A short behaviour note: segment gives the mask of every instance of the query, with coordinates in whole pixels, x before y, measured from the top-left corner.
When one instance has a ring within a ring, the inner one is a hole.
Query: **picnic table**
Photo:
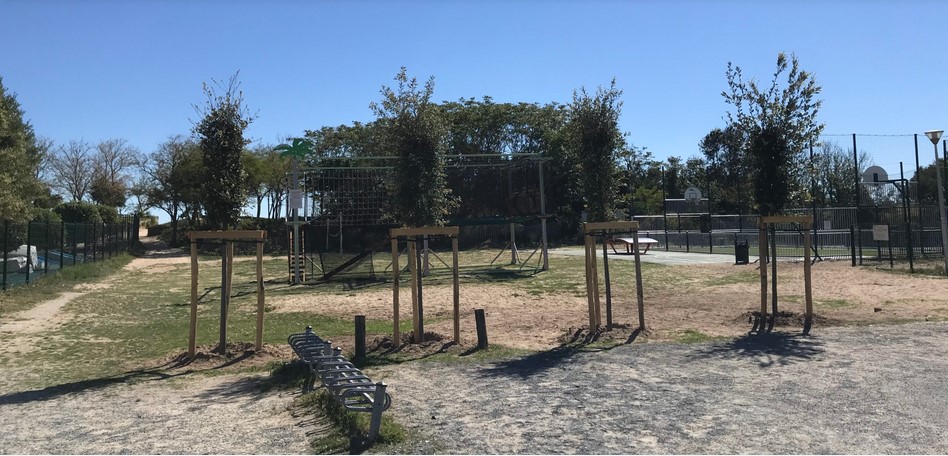
[[[612,238],[606,241],[616,254],[618,254],[616,247],[617,244],[625,246],[627,255],[632,253],[632,247],[634,243],[634,238],[628,237],[619,237],[617,238]],[[647,237],[639,237],[638,242],[641,254],[646,254],[651,246],[658,244],[659,241],[655,239]],[[644,250],[640,249],[644,244]]]

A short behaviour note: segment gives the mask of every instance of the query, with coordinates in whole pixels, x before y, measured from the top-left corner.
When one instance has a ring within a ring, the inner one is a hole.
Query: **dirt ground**
[[[491,344],[545,351],[519,360],[482,366],[406,363],[382,368],[371,374],[390,383],[398,405],[392,413],[412,429],[433,438],[393,452],[500,452],[685,452],[792,451],[804,448],[813,452],[892,451],[899,448],[922,451],[948,448],[944,440],[922,440],[918,447],[902,447],[900,438],[882,438],[864,447],[843,446],[841,420],[856,426],[877,407],[923,402],[917,397],[893,396],[864,410],[846,409],[866,394],[890,397],[888,376],[904,371],[902,382],[933,380],[917,387],[923,397],[938,388],[937,376],[911,374],[912,368],[935,369],[914,363],[923,342],[934,344],[942,327],[909,325],[917,334],[911,338],[887,336],[880,342],[875,328],[819,328],[921,320],[944,320],[948,315],[948,280],[851,267],[845,262],[821,262],[813,266],[813,296],[818,317],[813,339],[786,338],[777,333],[779,344],[762,348],[741,337],[751,328],[746,315],[759,308],[760,290],[755,267],[723,264],[675,266],[663,270],[673,283],[647,282],[644,290],[647,337],[609,351],[587,353],[559,347],[566,336],[581,334],[587,320],[585,298],[568,293],[532,295],[511,285],[461,283],[462,339],[466,345],[475,342],[473,308],[485,308]],[[294,392],[260,392],[261,376],[177,377],[173,368],[156,375],[85,386],[83,382],[30,391],[4,391],[0,398],[0,453],[292,453],[309,451],[305,443],[326,430],[326,424],[293,408]],[[761,369],[796,367],[781,374],[782,383],[769,386],[766,394],[784,398],[783,387],[802,385],[811,364],[803,361],[829,362],[833,372],[822,376],[821,399],[809,399],[811,390],[800,386],[782,407],[794,407],[793,416],[807,417],[820,401],[848,392],[812,432],[839,432],[800,446],[801,433],[789,434],[775,447],[743,446],[755,425],[779,429],[778,415],[745,398],[770,380]],[[350,294],[268,295],[267,303],[273,312],[307,311],[348,318],[361,313],[372,319],[392,319],[391,289],[386,288]],[[25,355],[37,333],[76,316],[63,310],[71,299],[112,286],[111,280],[79,287],[56,299],[0,321],[0,330],[15,335],[8,342]],[[451,335],[451,289],[445,285],[425,288],[426,330]],[[802,264],[779,264],[781,309],[798,313],[803,311]],[[160,274],[189,261],[184,251],[159,249],[132,261],[126,268]],[[633,285],[614,282],[615,322],[635,322]],[[642,341],[677,340],[689,331],[708,336],[739,336],[735,341],[716,345],[638,344]],[[920,405],[907,429],[924,429],[919,438],[942,433]],[[888,363],[907,363],[896,371],[877,363],[879,353],[858,350],[871,344],[890,351]],[[209,355],[178,369],[212,369],[228,361]],[[291,358],[288,348],[279,346],[246,363]],[[699,412],[712,414],[691,424],[684,441],[678,423]],[[712,391],[725,391],[741,386],[731,399],[708,403]],[[726,418],[741,415],[740,407],[751,407],[754,419],[729,423]],[[855,376],[851,358],[861,362],[859,372],[884,367],[880,374]],[[401,318],[409,320],[409,293],[403,289]],[[178,352],[154,364],[176,364]],[[723,440],[714,437],[719,430],[734,438]],[[654,416],[681,415],[655,423]],[[596,384],[618,393],[604,395]],[[884,414],[877,417],[880,424],[892,418]],[[719,363],[709,371],[705,359]],[[948,407],[939,402],[935,415]],[[738,369],[748,378],[731,375]],[[637,415],[623,421],[630,410]],[[451,435],[470,436],[456,441]]]
[[[848,262],[823,261],[812,266],[813,297],[816,326],[857,325],[915,320],[942,320],[948,317],[948,280],[920,275],[897,274],[864,267],[852,268]],[[667,284],[650,289],[644,287],[645,317],[649,340],[676,340],[688,331],[697,331],[707,336],[737,336],[747,333],[751,326],[747,316],[760,308],[760,282],[751,275],[760,273],[755,265],[705,264],[669,267],[688,277],[690,282],[675,286]],[[543,351],[560,345],[562,336],[588,325],[587,299],[569,294],[531,295],[510,285],[461,283],[461,343],[470,343],[476,339],[473,308],[485,308],[490,342],[511,347]],[[267,297],[267,303],[277,312],[310,311],[347,318],[362,313],[369,319],[393,319],[392,290],[387,288],[350,295],[290,296]],[[424,290],[426,330],[448,336],[452,334],[452,289],[448,286],[432,286]],[[778,301],[779,309],[801,315],[804,311],[803,263],[779,263]],[[634,283],[613,283],[614,322],[626,324],[637,323]],[[402,286],[400,319],[411,319],[409,292]],[[739,283],[733,283],[735,275],[743,275]],[[602,295],[603,314],[606,300]]]

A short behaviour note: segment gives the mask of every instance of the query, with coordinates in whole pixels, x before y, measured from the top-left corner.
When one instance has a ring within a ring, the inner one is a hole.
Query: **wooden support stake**
[[[228,291],[229,287],[228,280],[229,275],[228,270],[228,265],[227,256],[228,246],[226,242],[222,248],[221,257],[221,263],[220,312],[219,345],[216,350],[221,354],[226,354],[226,334],[229,299],[230,295]]]
[[[601,310],[601,306],[599,292],[598,269],[597,259],[596,244],[595,236],[590,236],[590,248],[592,275],[593,297],[594,306],[595,326],[597,329],[602,325]]]
[[[758,332],[762,333],[767,320],[767,264],[769,259],[768,246],[767,225],[762,223],[759,228],[759,259],[761,292],[760,315],[760,320],[758,328]]]
[[[413,343],[419,343],[421,339],[418,315],[418,298],[417,294],[418,272],[416,268],[416,248],[415,243],[412,239],[408,239],[408,259],[411,278],[412,319],[413,325]]]
[[[596,325],[594,305],[592,281],[592,273],[590,249],[590,235],[584,235],[585,243],[584,245],[585,249],[584,261],[585,259],[585,270],[586,286],[589,321],[589,331],[594,332]]]
[[[459,264],[458,241],[457,237],[451,238],[453,261],[453,300],[454,322],[454,342],[460,345],[460,313],[459,290]]]
[[[191,306],[190,313],[189,340],[188,356],[192,359],[195,355],[196,343],[196,329],[198,297],[198,267],[197,244],[195,240],[191,240],[190,244],[191,268],[191,297],[190,302]]]
[[[638,230],[633,231],[633,247],[635,267],[636,287],[636,291],[639,322],[639,329],[643,331],[645,330],[644,308],[644,298],[643,283],[641,269],[641,263],[639,247],[639,241]]]
[[[608,247],[604,236],[602,245],[603,249],[604,278],[606,305],[606,326],[608,330],[612,329],[613,322],[612,313],[612,298],[609,267],[608,252]]]
[[[227,249],[227,253],[226,257],[227,263],[227,286],[228,304],[232,295],[233,273],[234,247],[234,243],[230,241],[226,241]]]
[[[356,315],[354,320],[355,332],[355,359],[363,359],[366,355],[366,319],[365,315]]]
[[[808,333],[812,323],[813,311],[811,284],[810,246],[811,246],[810,230],[806,226],[803,233],[804,239],[804,275],[806,315],[805,320],[805,333]]]
[[[475,309],[475,317],[477,340],[477,348],[482,349],[488,347],[488,341],[487,334],[485,313],[483,309]]]
[[[393,342],[395,347],[400,346],[400,321],[399,298],[399,277],[400,269],[398,261],[399,251],[397,237],[393,237],[391,241],[392,247],[393,284]]]
[[[265,294],[263,274],[263,257],[264,245],[262,241],[256,242],[256,271],[257,293],[257,321],[255,347],[258,352],[262,350],[263,340],[263,331],[265,304]]]

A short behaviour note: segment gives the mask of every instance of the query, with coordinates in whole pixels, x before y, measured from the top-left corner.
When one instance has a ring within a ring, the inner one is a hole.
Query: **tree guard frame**
[[[190,240],[191,278],[191,298],[188,355],[192,359],[195,355],[198,294],[198,274],[199,270],[198,261],[197,240],[202,239],[223,240],[226,245],[226,253],[222,255],[222,268],[225,272],[222,276],[221,290],[222,298],[222,317],[228,307],[232,282],[233,260],[233,241],[253,241],[256,245],[257,316],[255,348],[258,352],[262,350],[262,339],[265,303],[265,296],[262,265],[263,257],[263,245],[267,237],[266,231],[258,230],[235,230],[231,231],[192,231],[187,234]],[[226,349],[225,343],[226,319],[222,318],[221,325],[221,333],[220,350]]]
[[[813,316],[811,267],[810,254],[811,245],[810,234],[812,219],[808,216],[764,216],[760,218],[759,229],[759,251],[761,295],[760,320],[757,325],[758,333],[763,333],[763,325],[768,321],[767,308],[768,285],[767,280],[767,265],[769,260],[768,245],[768,232],[769,228],[778,224],[793,223],[798,223],[802,225],[803,244],[805,304],[805,317],[803,334],[808,335],[811,329]],[[775,315],[769,317],[774,320]],[[774,279],[776,280],[776,273]]]
[[[431,236],[439,236],[451,238],[453,265],[452,269],[453,281],[453,320],[454,342],[460,344],[460,318],[459,293],[458,242],[459,226],[443,227],[390,228],[390,236],[392,249],[393,293],[393,342],[396,346],[400,345],[399,284],[400,267],[398,261],[400,252],[398,243],[400,238],[405,238],[408,245],[408,260],[410,265],[413,333],[413,343],[419,343],[424,341],[423,305],[421,269],[418,263],[418,253],[415,244]]]
[[[583,224],[583,229],[585,241],[585,272],[590,332],[602,325],[598,278],[598,266],[596,256],[596,236],[602,236],[604,240],[604,265],[607,305],[607,330],[612,328],[611,290],[608,269],[608,254],[606,250],[605,235],[616,232],[631,232],[633,236],[633,246],[635,269],[636,294],[639,325],[638,330],[645,331],[644,312],[644,295],[642,285],[641,263],[638,238],[639,223],[635,221],[619,221],[615,222],[588,222]]]

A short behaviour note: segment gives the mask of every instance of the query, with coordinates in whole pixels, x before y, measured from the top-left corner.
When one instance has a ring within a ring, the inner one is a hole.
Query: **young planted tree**
[[[566,129],[568,145],[579,164],[580,187],[591,221],[608,221],[614,219],[617,189],[617,171],[616,162],[619,152],[624,145],[624,139],[618,127],[618,122],[622,104],[620,98],[622,91],[616,88],[614,79],[608,88],[599,88],[595,95],[588,94],[584,88],[573,93],[573,100],[568,109]]]
[[[442,152],[444,129],[437,107],[431,100],[434,88],[434,78],[429,79],[421,88],[415,78],[409,78],[403,66],[395,78],[396,89],[385,87],[381,88],[382,100],[377,103],[373,102],[370,107],[377,114],[384,150],[400,159],[395,164],[392,193],[394,199],[388,215],[396,222],[411,227],[443,225],[454,204],[447,186]]]
[[[726,74],[729,90],[721,94],[734,110],[727,112],[727,119],[737,133],[749,159],[753,165],[749,171],[754,174],[755,194],[760,215],[773,215],[783,210],[795,188],[807,180],[799,177],[806,175],[806,168],[801,166],[803,153],[811,143],[815,142],[825,126],[816,120],[822,101],[816,98],[822,90],[811,74],[800,69],[796,56],[791,54],[789,62],[785,54],[779,53],[777,59],[777,67],[769,87],[761,88],[754,80],[744,81],[740,67],[732,65],[729,61]]]
[[[214,86],[204,84],[203,89],[207,99],[203,108],[195,106],[196,110],[202,115],[202,120],[196,124],[193,131],[198,138],[203,157],[205,175],[203,181],[203,204],[207,217],[207,223],[211,229],[226,229],[235,226],[241,210],[247,198],[246,181],[241,161],[242,149],[250,142],[244,138],[243,133],[254,119],[243,104],[243,95],[239,88],[239,84],[236,73],[225,87],[215,81]],[[224,92],[219,94],[215,86]]]
[[[752,80],[744,82],[740,68],[729,63],[726,75],[730,93],[722,92],[725,101],[733,107],[734,112],[728,112],[727,117],[734,129],[741,135],[746,153],[751,163],[755,196],[760,216],[781,214],[792,194],[803,186],[808,174],[802,158],[809,145],[816,141],[824,126],[816,120],[822,101],[816,98],[821,90],[810,73],[800,69],[796,56],[792,55],[789,63],[784,53],[779,53],[777,59],[777,67],[769,87],[762,89]],[[774,250],[774,267],[771,325],[778,312],[776,285],[776,254]]]

